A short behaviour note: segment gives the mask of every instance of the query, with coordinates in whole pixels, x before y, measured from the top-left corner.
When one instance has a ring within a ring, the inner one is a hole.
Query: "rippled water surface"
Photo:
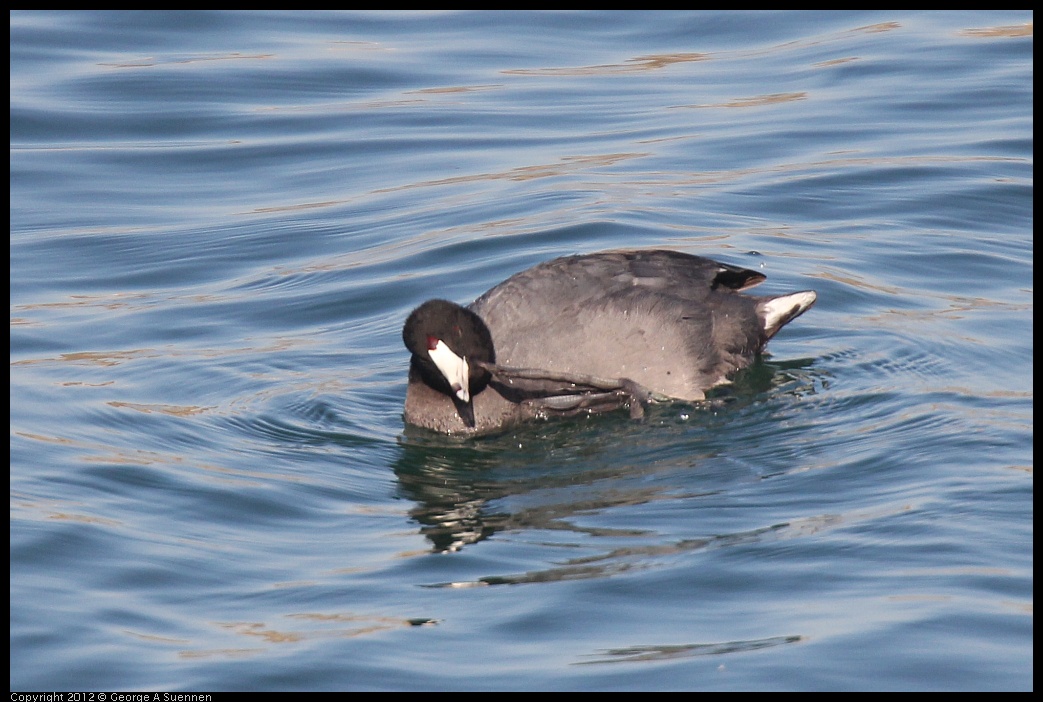
[[[1032,232],[1033,158],[1033,25],[1031,12],[674,13],[18,12],[11,13],[11,688],[16,690],[1031,689],[1033,673]],[[622,413],[532,425],[480,440],[453,439],[403,427],[407,356],[399,334],[407,312],[429,296],[467,302],[512,273],[545,259],[618,247],[668,247],[765,272],[764,294],[814,288],[819,304],[773,339],[770,355],[702,405],[656,405],[641,422]]]

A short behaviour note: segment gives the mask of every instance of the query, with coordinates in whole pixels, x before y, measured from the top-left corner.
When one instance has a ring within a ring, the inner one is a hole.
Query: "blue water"
[[[1031,12],[670,13],[14,12],[11,19],[11,689],[16,690],[609,690],[1032,689],[1033,653],[1033,20]],[[669,247],[765,272],[764,294],[814,288],[820,302],[772,341],[771,354],[704,405],[658,405],[639,423],[622,413],[522,427],[487,440],[459,440],[403,428],[407,356],[399,335],[407,311],[431,296],[467,302],[512,273],[554,256],[618,247]]]

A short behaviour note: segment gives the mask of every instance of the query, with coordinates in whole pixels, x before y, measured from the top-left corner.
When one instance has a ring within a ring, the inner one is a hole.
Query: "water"
[[[11,678],[12,690],[1032,689],[1032,353],[1033,37],[1031,12],[676,13],[16,12],[11,13]],[[435,295],[466,302],[512,273],[553,256],[622,247],[674,247],[765,272],[764,294],[815,288],[820,302],[771,343],[771,355],[704,406],[655,406],[641,424],[620,415],[539,424],[473,442],[403,428],[406,357],[399,330],[410,308]]]

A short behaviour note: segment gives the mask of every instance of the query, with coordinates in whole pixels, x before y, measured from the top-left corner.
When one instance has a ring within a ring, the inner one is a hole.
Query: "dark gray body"
[[[737,292],[765,280],[762,274],[671,250],[609,252],[555,259],[512,276],[477,299],[468,307],[483,319],[491,332],[497,365],[608,378],[628,378],[659,395],[686,401],[702,401],[706,390],[727,381],[727,375],[749,365],[779,328],[814,304],[815,294],[809,291],[776,297],[753,297]],[[405,409],[406,422],[448,433],[485,432],[548,413],[544,404],[530,401],[548,394],[556,384],[530,380],[504,382],[496,380],[473,398],[475,427],[469,428],[461,421],[449,397],[425,384],[415,373],[411,373]]]

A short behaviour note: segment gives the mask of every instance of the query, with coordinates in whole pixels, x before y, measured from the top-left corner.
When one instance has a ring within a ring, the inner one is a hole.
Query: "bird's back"
[[[654,391],[678,399],[701,400],[706,389],[724,381],[727,374],[749,363],[762,345],[763,328],[757,314],[757,299],[736,292],[764,280],[764,275],[684,253],[660,251],[620,251],[555,259],[516,274],[477,299],[470,307],[485,320],[492,334],[498,364],[612,378],[629,378]]]

